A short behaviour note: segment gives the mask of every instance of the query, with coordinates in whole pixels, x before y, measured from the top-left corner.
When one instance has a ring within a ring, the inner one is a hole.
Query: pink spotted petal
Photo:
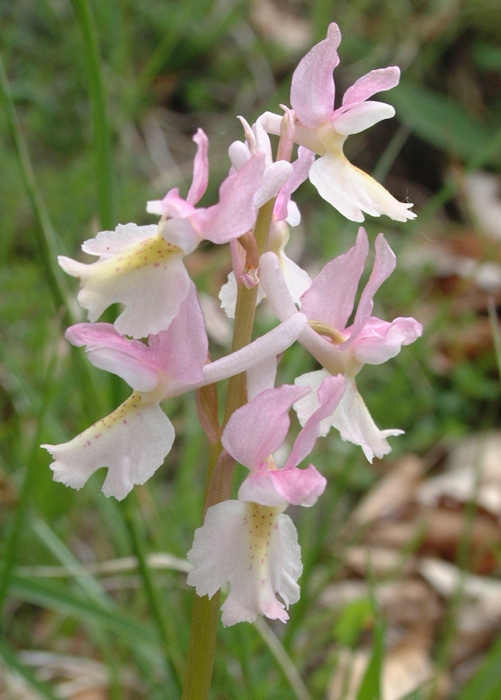
[[[158,385],[158,373],[160,366],[155,361],[152,351],[144,344],[136,340],[130,340],[120,335],[110,323],[81,323],[72,326],[66,330],[65,336],[69,342],[78,347],[86,346],[86,352],[90,361],[94,366],[117,375],[123,379],[134,389],[145,392],[152,391]]]
[[[281,446],[287,435],[290,425],[289,412],[295,401],[305,394],[307,390],[288,385],[284,385],[279,388],[266,390],[254,398],[250,403],[246,404],[233,413],[223,433],[222,443],[225,448],[238,462],[252,470],[257,469],[263,461]]]
[[[82,244],[82,249],[85,253],[98,256],[103,260],[126,251],[129,245],[143,241],[156,236],[157,232],[157,225],[138,226],[132,222],[124,225],[119,224],[114,231],[104,231],[97,234],[95,238],[87,240]]]
[[[342,103],[343,107],[356,104],[366,100],[376,93],[390,89],[398,85],[400,78],[400,69],[396,66],[374,70],[360,78],[345,92]]]
[[[188,553],[187,558],[194,567],[188,577],[188,584],[195,587],[199,596],[208,595],[210,599],[224,584],[229,583],[229,593],[222,607],[222,626],[228,626],[241,622],[253,622],[259,614],[284,622],[289,618],[285,608],[299,599],[299,587],[297,581],[302,571],[302,567],[296,529],[288,516],[252,503],[230,500],[218,504],[208,509],[203,526],[196,531],[192,549]],[[254,521],[259,521],[260,525],[256,530],[253,525]]]
[[[187,202],[194,205],[199,201],[207,189],[209,173],[208,154],[208,139],[203,130],[199,128],[193,137],[193,141],[197,144],[197,152],[194,161],[193,178],[191,186],[187,196]]]
[[[76,489],[80,489],[92,474],[102,467],[107,467],[108,471],[103,487],[103,494],[123,500],[136,484],[144,484],[162,464],[172,445],[174,438],[174,430],[170,421],[157,404],[142,405],[138,396],[134,394],[111,414],[98,422],[67,443],[58,445],[41,445],[53,456],[54,461],[50,466],[54,474],[54,480]]]
[[[328,29],[327,38],[313,47],[300,62],[293,75],[292,79],[290,100],[297,117],[302,125],[311,128],[315,128],[328,121],[333,114],[335,90],[333,71],[339,62],[337,50],[341,40],[340,30],[335,23],[331,23]]]

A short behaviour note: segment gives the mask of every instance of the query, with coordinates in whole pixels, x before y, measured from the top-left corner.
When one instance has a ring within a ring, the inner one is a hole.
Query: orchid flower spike
[[[390,105],[369,99],[373,94],[395,87],[400,80],[400,69],[395,66],[374,70],[357,80],[353,86],[346,91],[341,106],[334,110],[335,87],[333,71],[339,62],[337,50],[341,40],[341,33],[336,23],[330,23],[327,38],[313,47],[300,62],[293,75],[291,87],[291,104],[296,116],[295,141],[321,156],[310,168],[309,178],[322,197],[350,220],[360,222],[364,220],[364,213],[374,216],[385,214],[396,221],[405,221],[416,217],[409,209],[413,204],[398,202],[386,189],[367,174],[350,163],[343,153],[344,142],[349,135],[358,133],[395,114],[394,108]],[[267,113],[263,120],[265,127],[270,133],[279,134],[281,119],[279,115]]]
[[[373,298],[377,290],[395,268],[396,257],[381,233],[377,236],[375,261],[370,279],[362,293],[352,326],[346,326],[354,308],[355,297],[368,253],[368,239],[364,229],[360,228],[355,246],[326,265],[301,298],[301,310],[308,318],[308,325],[298,339],[324,368],[298,377],[295,384],[312,388],[311,393],[297,401],[294,407],[303,425],[318,406],[316,393],[324,378],[330,374],[335,375],[341,372],[347,380],[346,390],[337,408],[321,425],[320,434],[325,436],[332,425],[340,431],[342,439],[361,446],[368,460],[372,462],[374,456],[380,458],[391,450],[387,437],[402,434],[400,430],[379,430],[374,422],[357,389],[355,378],[364,364],[380,364],[397,355],[402,347],[415,341],[422,334],[422,326],[413,318],[398,318],[390,323],[372,316]],[[267,252],[260,260],[262,283],[275,314],[283,321],[298,312],[285,283],[276,256]]]
[[[207,363],[208,344],[204,322],[193,283],[190,292],[182,303],[178,314],[167,330],[149,337],[147,344],[120,336],[110,323],[78,324],[67,329],[66,337],[72,344],[86,347],[89,360],[97,367],[118,375],[132,387],[134,393],[122,405],[69,442],[58,445],[43,445],[55,459],[50,468],[54,471],[54,479],[79,490],[94,472],[105,465],[109,469],[103,485],[103,494],[122,500],[136,484],[144,484],[162,464],[172,446],[175,434],[172,424],[159,406],[162,401],[215,382],[244,371],[268,357],[278,355],[294,342],[305,325],[306,317],[297,318],[297,323],[281,325],[241,350],[212,363]]]
[[[198,148],[195,160],[193,181],[186,200],[181,199],[177,188],[170,191],[162,201],[148,203],[148,210],[163,217],[158,225],[138,226],[132,223],[117,226],[116,231],[105,231],[81,245],[84,252],[100,258],[92,264],[81,263],[61,255],[57,260],[64,271],[80,280],[79,304],[88,311],[88,319],[94,323],[112,303],[121,303],[125,307],[114,323],[117,332],[139,339],[166,330],[176,315],[190,288],[190,279],[182,259],[194,250],[203,238],[219,244],[241,235],[253,225],[256,217],[254,195],[260,184],[264,167],[264,156],[256,154],[239,173],[229,176],[221,185],[219,203],[206,209],[196,209],[195,205],[206,190],[208,177],[207,138],[200,128],[194,138]]]
[[[222,441],[228,453],[251,471],[238,491],[238,500],[225,501],[209,508],[203,526],[196,531],[193,546],[187,556],[194,567],[188,577],[188,583],[196,587],[197,594],[211,597],[224,583],[229,583],[230,591],[222,607],[222,622],[225,627],[242,621],[253,622],[258,614],[285,622],[288,618],[287,607],[299,599],[298,579],[302,571],[300,552],[296,530],[291,519],[283,513],[289,503],[311,506],[325,489],[326,481],[311,463],[305,470],[296,466],[311,452],[319,432],[320,421],[335,409],[345,389],[345,380],[341,377],[328,377],[319,389],[319,407],[300,432],[284,467],[278,469],[271,454],[285,441],[290,425],[289,412],[294,402],[307,393],[308,389],[286,385],[263,391],[232,415],[223,433]]]

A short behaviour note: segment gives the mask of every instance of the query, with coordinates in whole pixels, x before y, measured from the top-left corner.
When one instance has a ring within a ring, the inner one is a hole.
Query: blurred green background
[[[227,147],[242,136],[237,114],[251,122],[262,112],[288,102],[291,72],[311,45],[324,37],[328,23],[336,20],[343,34],[336,80],[338,98],[361,74],[395,63],[402,68],[401,85],[379,98],[394,105],[398,116],[348,140],[346,152],[352,162],[377,177],[398,199],[414,201],[417,220],[401,226],[384,218],[365,222],[371,241],[382,229],[398,256],[399,267],[377,295],[377,312],[387,318],[413,314],[425,327],[423,338],[384,366],[367,368],[358,376],[360,390],[380,428],[403,428],[407,434],[393,440],[389,463],[410,452],[426,457],[462,436],[495,427],[500,422],[498,309],[501,302],[501,202],[496,188],[501,162],[501,5],[491,0],[366,0],[343,2],[280,0],[217,1],[117,0],[19,0],[0,4],[3,107],[0,111],[0,283],[0,534],[3,545],[0,591],[4,638],[0,642],[6,699],[13,697],[12,677],[21,678],[22,691],[52,698],[58,675],[40,676],[38,664],[15,652],[33,649],[100,660],[109,671],[101,698],[177,698],[188,634],[191,597],[182,572],[143,568],[103,581],[88,572],[42,579],[22,566],[67,566],[135,555],[141,562],[153,551],[184,558],[200,520],[206,447],[191,395],[165,405],[178,433],[175,447],[153,480],[118,505],[99,494],[100,473],[79,494],[51,481],[48,456],[38,444],[64,442],[113,409],[127,393],[120,383],[86,365],[81,352],[70,350],[62,335],[69,322],[84,319],[75,302],[76,280],[63,278],[54,262],[56,253],[79,258],[81,242],[121,222],[153,223],[144,206],[178,184],[184,194],[190,181],[196,127],[203,127],[210,139],[211,182],[203,203],[213,203],[228,168]],[[343,556],[336,554],[336,539],[346,515],[388,465],[368,466],[359,450],[329,434],[312,459],[329,480],[329,490],[315,509],[295,514],[304,555],[303,594],[278,645],[306,681],[312,698],[325,697],[329,662],[324,648],[331,624],[314,606],[323,582],[336,576]],[[283,669],[265,632],[244,624],[221,634],[213,698],[306,698]],[[295,257],[311,271],[352,245],[357,225],[342,219],[306,183],[295,197],[304,217],[290,244]],[[228,251],[204,246],[186,262],[204,294],[214,299],[230,268]],[[301,347],[288,352],[283,382],[315,367]],[[212,357],[227,351],[221,338],[213,344]],[[272,322],[263,315],[263,329]]]

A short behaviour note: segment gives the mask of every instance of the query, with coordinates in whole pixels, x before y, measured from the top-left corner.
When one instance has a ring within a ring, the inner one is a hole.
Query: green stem
[[[233,339],[231,351],[234,352],[246,346],[251,342],[253,329],[258,287],[256,286],[250,289],[241,284],[238,288]],[[223,427],[228,421],[233,412],[246,402],[246,375],[243,373],[230,378],[228,386],[228,392]],[[258,253],[258,257],[265,252],[275,203],[275,198],[263,205],[259,211],[254,232]]]
[[[209,600],[208,596],[200,597],[195,594],[182,700],[206,700],[209,696],[216,642],[217,627],[219,618],[220,592],[219,591]],[[234,465],[234,459],[224,451],[219,441],[211,446],[207,476],[204,512],[211,506],[228,499],[231,494],[231,483]],[[247,289],[244,285],[239,285],[237,299],[232,347],[232,353],[251,343],[258,288]],[[229,379],[226,408],[223,424],[225,425],[234,411],[246,402],[246,378],[244,373]],[[272,217],[275,200],[270,200],[259,211],[254,232],[259,256],[265,251]]]
[[[219,590],[210,600],[207,596],[201,597],[195,594],[192,615],[189,644],[186,663],[182,700],[204,700],[209,697],[216,641],[217,627],[219,617],[220,595]],[[229,478],[225,480],[220,473],[225,471],[224,466],[223,448],[221,442],[210,445],[204,514],[209,506],[229,498],[231,487],[231,477],[233,470],[233,464],[229,464]],[[218,487],[214,486],[217,481]]]

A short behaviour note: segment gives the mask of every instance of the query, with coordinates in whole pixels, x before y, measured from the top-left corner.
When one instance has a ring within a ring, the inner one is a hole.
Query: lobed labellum
[[[167,259],[175,257],[182,257],[184,254],[181,248],[165,240],[161,235],[139,241],[131,245],[121,254],[99,262],[101,276],[115,276],[132,272],[150,266],[157,267]]]

